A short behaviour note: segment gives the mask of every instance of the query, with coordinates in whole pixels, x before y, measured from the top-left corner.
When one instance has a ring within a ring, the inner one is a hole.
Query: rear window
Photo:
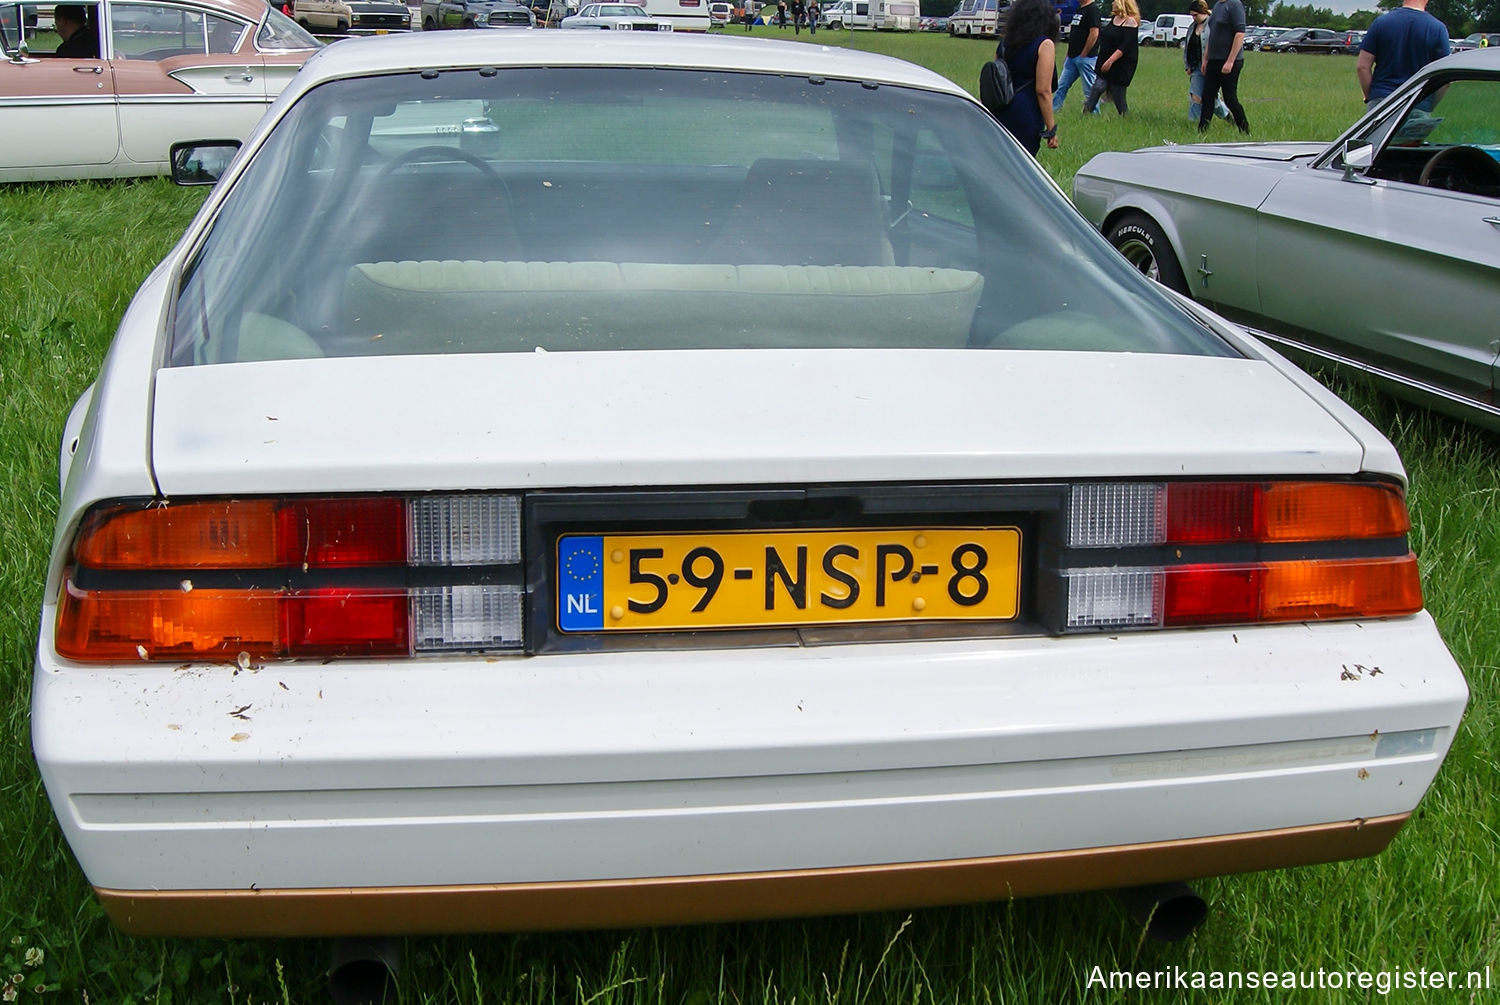
[[[306,93],[282,120],[237,183],[184,274],[176,308],[170,361],[176,365],[332,355],[802,347],[1085,350],[1230,355],[1231,351],[1116,255],[985,112],[958,96],[850,81],[705,71],[595,68],[484,69],[336,81]]]

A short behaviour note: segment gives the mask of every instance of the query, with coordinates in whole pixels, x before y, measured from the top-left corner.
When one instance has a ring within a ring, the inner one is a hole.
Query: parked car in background
[[[654,18],[641,7],[626,3],[595,3],[583,5],[577,14],[564,19],[559,26],[566,29],[622,30],[629,31],[672,31],[672,25],[667,21]]]
[[[301,65],[322,43],[263,0],[134,0],[104,5],[97,1],[82,4],[97,33],[98,51],[93,58],[60,58],[52,55],[61,41],[52,29],[52,4],[0,2],[0,182],[165,174],[170,145],[180,139],[205,136],[244,137]]]
[[[727,2],[710,2],[709,7],[709,18],[711,27],[725,27],[731,19],[733,7]]]
[[[1147,22],[1140,25],[1138,29],[1138,46],[1148,47],[1155,44],[1155,26],[1154,22]]]
[[[1165,46],[1179,46],[1193,27],[1192,15],[1167,13],[1158,16],[1153,25],[1153,44]]]
[[[1268,48],[1268,44],[1275,39],[1297,29],[1288,29],[1277,27],[1265,27],[1263,28],[1247,30],[1244,48],[1248,50],[1264,50]]]
[[[1352,30],[1345,33],[1343,46],[1341,47],[1340,51],[1346,54],[1357,54],[1365,36],[1365,31],[1361,30]]]
[[[535,27],[536,16],[528,6],[515,0],[423,0],[421,7],[421,18],[423,29],[429,31],[444,29],[502,29]]]
[[[662,924],[1000,899],[1373,855],[1418,807],[1458,728],[1468,689],[1423,605],[1398,454],[1356,411],[1234,325],[1144,279],[1077,214],[1045,172],[964,88],[929,70],[866,52],[764,39],[475,32],[329,46],[224,172],[181,240],[132,301],[94,387],[68,418],[56,536],[44,587],[30,723],[40,773],[73,854],[116,924],[137,933],[293,935]],[[505,141],[466,151],[457,137],[479,108]]]
[[[1479,48],[1500,48],[1500,33],[1489,33],[1477,32],[1467,36],[1461,40],[1451,42],[1452,51],[1456,52]]]
[[[374,35],[411,30],[411,12],[406,3],[395,0],[293,0],[293,17],[301,26],[310,31],[339,34]]]
[[[1286,28],[1280,28],[1261,26],[1245,27],[1245,49],[1259,49],[1262,42],[1286,31]]]
[[[1326,29],[1308,28],[1299,28],[1290,30],[1263,43],[1260,48],[1264,51],[1301,53],[1306,52],[1335,53],[1342,50],[1344,45],[1344,33]]]
[[[1500,314],[1500,49],[1471,51],[1433,62],[1334,142],[1185,145],[1098,155],[1078,171],[1073,188],[1077,207],[1143,272],[1248,326],[1301,357],[1349,365],[1367,372],[1391,390],[1500,430],[1500,383],[1494,321]]]

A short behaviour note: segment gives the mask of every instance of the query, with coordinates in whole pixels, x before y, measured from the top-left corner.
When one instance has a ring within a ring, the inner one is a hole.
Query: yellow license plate
[[[901,621],[1006,620],[1016,618],[1019,606],[1021,533],[1015,526],[935,529],[910,528],[666,534],[570,535],[558,539],[557,622],[562,632],[659,631]]]

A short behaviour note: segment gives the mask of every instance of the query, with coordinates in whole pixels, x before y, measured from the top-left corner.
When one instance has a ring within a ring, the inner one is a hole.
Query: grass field
[[[1500,750],[1496,697],[1500,690],[1500,438],[1356,388],[1341,388],[1399,446],[1412,477],[1413,545],[1421,558],[1427,601],[1470,682],[1474,698],[1447,763],[1419,812],[1389,850],[1372,860],[1205,881],[1199,887],[1213,905],[1207,926],[1173,947],[1145,943],[1108,895],[1087,895],[949,909],[787,922],[619,932],[407,940],[400,1000],[425,1003],[824,1003],[828,1005],[1113,1001],[1122,995],[1089,985],[1092,970],[1318,971],[1485,970],[1500,989]],[[27,723],[29,681],[56,496],[56,448],[67,407],[95,374],[127,299],[188,223],[203,194],[157,181],[0,188],[0,455],[5,473],[0,489],[0,732],[0,985],[20,974],[23,1000],[102,1003],[320,1001],[328,950],[322,942],[135,939],[119,935],[104,919],[57,829],[30,756]],[[1251,53],[1241,88],[1256,139],[1332,138],[1361,111],[1350,58]],[[1094,152],[1194,138],[1185,116],[1186,82],[1175,51],[1146,50],[1130,97],[1132,115],[1083,118],[1076,90],[1061,120],[1062,150],[1042,152],[1042,161],[1066,190],[1074,171]],[[992,45],[943,37],[859,35],[853,43],[925,63],[972,88]],[[1285,991],[1147,992],[1122,997],[1142,1001],[1282,1001]],[[1416,991],[1392,993],[1394,1001],[1500,1002],[1500,992]],[[1385,997],[1359,989],[1304,993],[1299,1000],[1362,1002]],[[819,32],[817,43],[846,43],[847,33]],[[760,27],[758,37],[792,35]],[[1238,138],[1220,124],[1215,138]]]

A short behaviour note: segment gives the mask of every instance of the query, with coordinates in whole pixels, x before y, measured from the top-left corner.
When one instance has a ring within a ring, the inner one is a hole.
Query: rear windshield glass
[[[173,365],[336,355],[795,347],[1050,349],[1225,355],[1233,353],[1112,251],[985,112],[961,98],[913,89],[817,78],[680,70],[602,68],[484,69],[339,80],[311,90],[283,118],[228,198],[185,275],[174,313]]]

